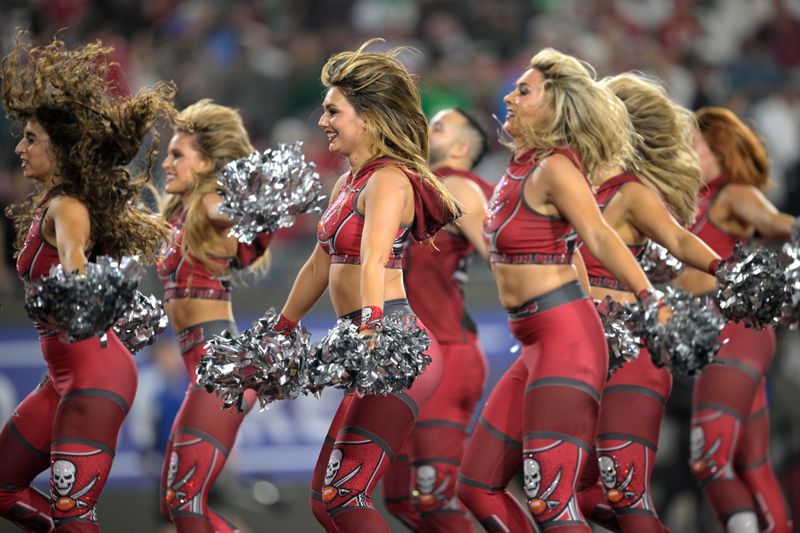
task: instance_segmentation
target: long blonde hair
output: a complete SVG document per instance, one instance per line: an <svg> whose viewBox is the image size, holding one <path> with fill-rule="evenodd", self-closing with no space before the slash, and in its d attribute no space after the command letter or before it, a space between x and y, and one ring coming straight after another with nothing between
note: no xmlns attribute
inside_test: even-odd
<svg viewBox="0 0 800 533"><path fill-rule="evenodd" d="M698 158L692 147L692 134L696 126L693 114L688 110L672 102L661 85L631 72L603 79L601 83L609 88L625 105L638 135L634 140L635 154L625 168L659 193L677 219L685 226L690 225L694 219L697 193L703 182Z"/></svg>
<svg viewBox="0 0 800 533"><path fill-rule="evenodd" d="M520 125L520 134L512 140L505 139L504 144L516 152L534 149L540 154L554 149L567 147L576 149L579 153L584 173L590 176L600 169L621 166L634 153L630 142L634 134L629 117L622 103L596 81L596 73L591 65L551 48L544 48L530 60L530 68L538 71L544 76L544 91L548 113L541 113L534 124Z"/></svg>
<svg viewBox="0 0 800 533"><path fill-rule="evenodd" d="M219 266L210 263L207 245L213 236L214 231L209 222L203 204L203 197L218 190L217 176L226 164L254 152L240 115L235 109L217 104L210 99L202 99L179 112L174 122L174 131L191 137L193 146L210 164L207 171L199 174L186 214L182 249L185 256L190 252L208 268L217 270ZM181 198L177 195L169 195L162 210L163 216L168 220L172 220L181 206Z"/></svg>
<svg viewBox="0 0 800 533"><path fill-rule="evenodd" d="M763 140L729 109L718 107L704 107L695 112L699 130L711 150L718 159L722 173L732 182L750 185L762 191L770 186L770 162Z"/></svg>
<svg viewBox="0 0 800 533"><path fill-rule="evenodd" d="M356 51L347 51L332 55L322 69L321 82L326 89L334 87L340 90L366 124L367 131L375 144L376 157L388 156L400 162L427 182L438 191L445 206L452 213L458 213L455 200L430 170L427 161L429 153L428 125L421 107L418 89L411 75L397 57L406 47L395 48L385 53L365 52L367 46L383 39L371 39L362 44Z"/></svg>

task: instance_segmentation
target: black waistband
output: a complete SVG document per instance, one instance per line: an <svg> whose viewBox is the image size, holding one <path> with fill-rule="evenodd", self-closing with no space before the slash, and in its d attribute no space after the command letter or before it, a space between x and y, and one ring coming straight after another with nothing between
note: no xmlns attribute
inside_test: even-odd
<svg viewBox="0 0 800 533"><path fill-rule="evenodd" d="M234 322L227 320L212 320L206 322L200 323L185 329L177 334L178 342L182 355L198 344L206 342L210 340L216 335L220 335L227 330L234 335L238 335L238 328Z"/></svg>
<svg viewBox="0 0 800 533"><path fill-rule="evenodd" d="M510 320L518 320L535 314L570 302L587 298L587 296L581 283L576 280L570 282L529 300L519 306L512 308L506 310Z"/></svg>
<svg viewBox="0 0 800 533"><path fill-rule="evenodd" d="M384 316L388 316L392 314L398 313L405 316L412 315L414 314L406 298L400 298L396 299L390 300L384 302L383 310ZM360 324L361 314L361 309L359 309L338 317L342 320L348 319Z"/></svg>

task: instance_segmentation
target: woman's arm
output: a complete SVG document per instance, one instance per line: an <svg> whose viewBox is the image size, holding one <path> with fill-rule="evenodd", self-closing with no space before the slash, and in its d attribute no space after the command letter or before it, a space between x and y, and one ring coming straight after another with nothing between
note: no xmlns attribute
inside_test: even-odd
<svg viewBox="0 0 800 533"><path fill-rule="evenodd" d="M220 213L219 206L223 200L219 193L213 192L205 195L202 200L204 209L211 224L217 228L220 231L228 229L233 226L233 221L226 215Z"/></svg>
<svg viewBox="0 0 800 533"><path fill-rule="evenodd" d="M444 179L443 183L452 195L462 210L462 216L454 222L460 232L469 242L483 259L488 262L489 258L488 247L483 235L483 221L486 215L487 207L487 201L479 187L472 182L462 177L449 177Z"/></svg>
<svg viewBox="0 0 800 533"><path fill-rule="evenodd" d="M753 226L760 235L768 239L786 239L790 237L791 227L795 218L779 211L775 207L759 190L749 185L732 184L723 189L727 201L734 216L749 225Z"/></svg>
<svg viewBox="0 0 800 533"><path fill-rule="evenodd" d="M709 265L720 257L698 237L681 226L675 219L657 193L645 185L633 183L624 186L621 192L630 221L642 234L663 246L676 258L686 264L704 272L709 272Z"/></svg>
<svg viewBox="0 0 800 533"><path fill-rule="evenodd" d="M631 253L620 237L606 222L601 213L593 195L584 178L568 159L558 154L545 159L539 167L537 181L542 183L546 189L548 199L570 223L589 250L615 277L623 282L637 295L653 289L651 284Z"/></svg>
<svg viewBox="0 0 800 533"><path fill-rule="evenodd" d="M360 286L362 308L383 308L384 300L385 265L388 259L405 211L411 200L412 188L408 178L399 168L388 166L380 169L370 178L363 192L365 221L362 236L360 253L361 257Z"/></svg>
<svg viewBox="0 0 800 533"><path fill-rule="evenodd" d="M330 256L317 244L309 258L301 269L296 278L286 302L280 314L291 322L296 323L315 305L326 289L328 285L330 265Z"/></svg>
<svg viewBox="0 0 800 533"><path fill-rule="evenodd" d="M588 274L584 261L580 252L576 251L573 255L572 263L575 268L580 282L587 294L591 294L591 286L589 281Z"/></svg>
<svg viewBox="0 0 800 533"><path fill-rule="evenodd" d="M85 251L89 245L91 233L91 224L88 208L79 200L69 196L58 196L51 201L48 208L47 214L54 221L55 238L60 262L66 272L78 271L85 272L85 266L87 262Z"/></svg>

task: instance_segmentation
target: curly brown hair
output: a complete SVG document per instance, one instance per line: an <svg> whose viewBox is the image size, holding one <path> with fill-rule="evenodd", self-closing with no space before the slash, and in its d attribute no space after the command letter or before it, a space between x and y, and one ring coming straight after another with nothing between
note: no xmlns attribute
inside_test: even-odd
<svg viewBox="0 0 800 533"><path fill-rule="evenodd" d="M168 237L169 226L140 203L140 193L150 178L159 138L154 126L159 118L172 118L175 113L172 103L176 90L174 84L161 82L130 97L118 97L106 74L116 65L110 60L112 48L104 46L98 41L73 50L68 49L62 41L55 39L47 45L35 47L22 43L18 34L16 45L1 63L3 105L9 117L18 121L36 120L46 131L58 166L59 180L49 191L40 187L25 200L8 208L5 213L14 220L17 233L15 247L18 254L37 206L45 194L62 194L77 198L88 207L91 225L91 239L104 253L116 256L137 254L144 263L155 262L160 244ZM138 157L146 159L146 164L135 176L125 167Z"/></svg>

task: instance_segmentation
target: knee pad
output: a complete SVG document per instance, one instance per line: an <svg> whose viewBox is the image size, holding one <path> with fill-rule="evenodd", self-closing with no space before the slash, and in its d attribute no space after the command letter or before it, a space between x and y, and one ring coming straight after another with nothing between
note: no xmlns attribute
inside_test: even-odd
<svg viewBox="0 0 800 533"><path fill-rule="evenodd" d="M357 507L374 508L371 499L371 493L391 460L388 450L383 448L372 438L349 432L341 434L330 454L324 475L321 498L326 510L330 514L340 508L353 506Z"/></svg>
<svg viewBox="0 0 800 533"><path fill-rule="evenodd" d="M113 459L113 451L100 444L95 443L75 442L70 439L63 439L54 445L51 454L50 488L52 504L52 516L55 524L67 519L83 521L96 522L96 513L95 506L107 478Z"/></svg>
<svg viewBox="0 0 800 533"><path fill-rule="evenodd" d="M578 505L575 489L577 479L585 465L589 452L588 447L580 446L571 440L538 437L526 438L523 456L524 488L528 509L536 521L541 524L565 521L583 521Z"/></svg>
<svg viewBox="0 0 800 533"><path fill-rule="evenodd" d="M616 510L625 509L655 512L650 495L650 477L655 456L655 449L630 441L604 439L598 446L598 462L601 481L606 498L611 507Z"/></svg>
<svg viewBox="0 0 800 533"><path fill-rule="evenodd" d="M175 435L171 452L165 459L168 463L163 490L163 502L165 502L171 516L178 512L199 515L207 515L207 504L208 492L225 463L228 451L213 439L199 431L182 429Z"/></svg>
<svg viewBox="0 0 800 533"><path fill-rule="evenodd" d="M741 423L737 417L719 410L702 409L694 414L691 425L690 442L690 470L699 483L722 479L730 480L736 478L733 467L733 452L740 437Z"/></svg>

